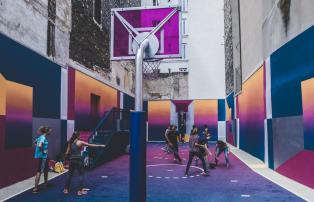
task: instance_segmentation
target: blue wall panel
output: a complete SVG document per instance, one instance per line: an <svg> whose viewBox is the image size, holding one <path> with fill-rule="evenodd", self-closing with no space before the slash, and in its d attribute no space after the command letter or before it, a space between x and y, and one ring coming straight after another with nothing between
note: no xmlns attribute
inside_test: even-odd
<svg viewBox="0 0 314 202"><path fill-rule="evenodd" d="M33 116L47 118L60 118L60 102L61 80L61 67L44 57L25 47L1 34L0 35L0 72L4 75L6 79L12 81L29 86L33 87Z"/></svg>
<svg viewBox="0 0 314 202"><path fill-rule="evenodd" d="M219 99L218 102L218 121L225 121L226 119L225 103L225 100L223 99Z"/></svg>
<svg viewBox="0 0 314 202"><path fill-rule="evenodd" d="M271 89L272 99L272 112L274 118L281 117L302 115L301 81L305 80L309 78L314 77L314 26L313 26L307 30L280 48L272 54L270 58L271 68L271 81L272 85Z"/></svg>

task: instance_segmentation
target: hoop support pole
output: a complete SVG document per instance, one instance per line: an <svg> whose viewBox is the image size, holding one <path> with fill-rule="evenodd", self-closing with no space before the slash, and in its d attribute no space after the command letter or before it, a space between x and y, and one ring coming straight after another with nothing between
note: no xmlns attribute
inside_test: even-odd
<svg viewBox="0 0 314 202"><path fill-rule="evenodd" d="M146 202L146 117L146 112L143 111L143 90L142 86L143 74L143 63L145 51L148 47L150 42L146 38L139 46L136 55L135 64L136 62L135 83L135 111L131 113L130 148L130 186L129 184L130 195L129 202Z"/></svg>
<svg viewBox="0 0 314 202"><path fill-rule="evenodd" d="M142 85L143 77L143 65L144 55L145 51L149 44L149 43L148 39L145 39L139 46L139 47L137 50L135 61L136 65L135 80L135 111L139 112L143 111L143 89Z"/></svg>

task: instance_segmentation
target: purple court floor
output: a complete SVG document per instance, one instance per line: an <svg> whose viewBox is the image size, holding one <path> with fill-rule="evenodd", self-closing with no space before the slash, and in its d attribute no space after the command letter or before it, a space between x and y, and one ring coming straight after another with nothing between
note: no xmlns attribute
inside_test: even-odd
<svg viewBox="0 0 314 202"><path fill-rule="evenodd" d="M259 175L254 172L238 159L234 155L230 155L231 166L228 170L224 165L224 160L222 155L218 167L210 172L210 176L205 177L200 175L201 171L201 162L199 162L199 166L195 166L195 161L192 165L189 178L184 176L185 165L188 157L187 146L180 147L180 153L184 161L183 165L179 165L173 160L173 156L165 153L161 150L162 144L148 144L147 151L147 201L161 201L166 202L170 201L189 202L200 202L221 201L225 202L234 201L254 201L258 202L265 201L288 201L295 202L303 200ZM85 174L85 184L90 190L88 195L77 197L73 190L68 196L62 193L65 179L65 175L59 177L51 181L53 187L43 190L37 194L32 194L30 190L11 199L8 201L46 201L106 201L121 202L128 201L129 159L127 155L105 164ZM73 181L74 190L78 182Z"/></svg>

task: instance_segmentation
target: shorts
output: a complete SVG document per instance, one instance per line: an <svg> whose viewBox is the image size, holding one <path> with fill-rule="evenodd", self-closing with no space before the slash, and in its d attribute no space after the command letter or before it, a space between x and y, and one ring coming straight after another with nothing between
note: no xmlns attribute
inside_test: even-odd
<svg viewBox="0 0 314 202"><path fill-rule="evenodd" d="M38 165L37 172L44 173L42 172L47 172L49 169L48 164L48 160L45 158L38 158Z"/></svg>

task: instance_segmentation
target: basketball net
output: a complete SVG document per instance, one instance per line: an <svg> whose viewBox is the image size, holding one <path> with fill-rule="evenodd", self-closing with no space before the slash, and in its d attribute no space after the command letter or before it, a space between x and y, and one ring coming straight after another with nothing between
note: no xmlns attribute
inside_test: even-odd
<svg viewBox="0 0 314 202"><path fill-rule="evenodd" d="M143 64L143 78L149 80L157 79L160 73L160 71L159 67L161 63L161 59L144 59ZM121 66L122 67L126 69L130 70L134 69L135 65L135 61L133 60L120 60L119 62Z"/></svg>
<svg viewBox="0 0 314 202"><path fill-rule="evenodd" d="M153 79L157 79L159 75L160 71L159 67L161 63L161 60L159 59L144 59L143 64L143 78L146 79L152 80Z"/></svg>

